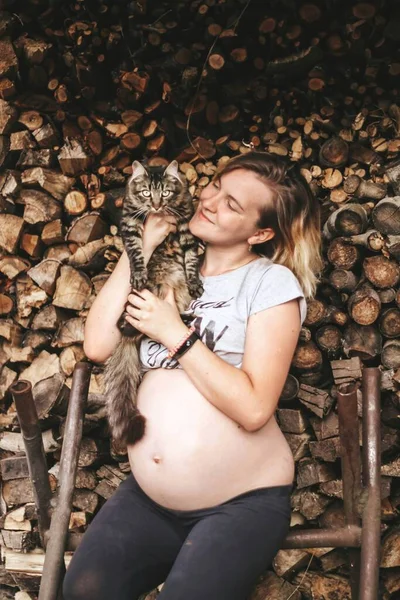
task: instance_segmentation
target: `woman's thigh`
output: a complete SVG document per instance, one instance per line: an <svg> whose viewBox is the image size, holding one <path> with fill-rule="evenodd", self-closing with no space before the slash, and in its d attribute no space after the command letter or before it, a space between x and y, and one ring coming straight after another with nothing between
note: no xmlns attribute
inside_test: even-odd
<svg viewBox="0 0 400 600"><path fill-rule="evenodd" d="M270 565L288 532L290 525L290 493L282 496L273 493L248 496L238 501L229 502L220 506L219 510L202 518L190 531L165 582L160 595L160 600L220 600L246 600L250 595L259 577Z"/></svg>
<svg viewBox="0 0 400 600"><path fill-rule="evenodd" d="M120 600L135 600L142 594L153 589L164 581L182 545L186 534L178 524L174 525L173 520L162 514L140 490L131 475L119 487L113 496L105 503L88 528L68 567L63 587L64 600L109 600L113 598Z"/></svg>

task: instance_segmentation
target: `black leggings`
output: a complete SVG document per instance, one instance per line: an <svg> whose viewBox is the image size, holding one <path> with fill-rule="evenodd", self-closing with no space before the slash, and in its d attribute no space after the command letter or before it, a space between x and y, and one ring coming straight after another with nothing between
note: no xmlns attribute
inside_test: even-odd
<svg viewBox="0 0 400 600"><path fill-rule="evenodd" d="M292 485L259 488L239 495L217 506L193 511L179 511L165 508L148 498L131 473L99 512L91 523L68 568L63 588L64 600L134 600L165 582L159 595L160 600L247 600L259 577L270 565L288 532L290 521L290 497Z"/></svg>

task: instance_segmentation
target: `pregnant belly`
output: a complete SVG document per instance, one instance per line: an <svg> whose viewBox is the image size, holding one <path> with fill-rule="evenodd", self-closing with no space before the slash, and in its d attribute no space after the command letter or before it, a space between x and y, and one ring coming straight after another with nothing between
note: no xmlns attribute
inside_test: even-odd
<svg viewBox="0 0 400 600"><path fill-rule="evenodd" d="M294 475L294 463L290 449L274 417L261 429L255 432L248 432L206 400L197 390L183 370L156 369L146 373L141 384L138 396L138 407L147 420L145 435L140 441L128 448L128 452L131 469L139 485L154 501L168 508L179 510L193 510L216 505L250 489L292 483Z"/></svg>

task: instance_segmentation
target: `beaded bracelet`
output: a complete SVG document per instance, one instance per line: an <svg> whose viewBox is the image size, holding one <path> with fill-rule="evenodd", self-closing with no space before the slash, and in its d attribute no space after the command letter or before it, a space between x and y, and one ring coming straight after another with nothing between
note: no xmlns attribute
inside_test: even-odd
<svg viewBox="0 0 400 600"><path fill-rule="evenodd" d="M167 357L170 358L174 357L175 355L184 343L191 335L194 331L195 333L195 327L191 326L188 331L178 343L168 352Z"/></svg>
<svg viewBox="0 0 400 600"><path fill-rule="evenodd" d="M175 352L174 358L177 359L181 358L193 345L196 341L200 339L195 330L191 334L184 342L180 347L176 353Z"/></svg>

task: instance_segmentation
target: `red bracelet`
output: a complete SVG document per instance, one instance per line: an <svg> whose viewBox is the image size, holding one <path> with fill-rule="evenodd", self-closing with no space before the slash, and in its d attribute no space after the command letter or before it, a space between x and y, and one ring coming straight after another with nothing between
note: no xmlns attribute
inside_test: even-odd
<svg viewBox="0 0 400 600"><path fill-rule="evenodd" d="M168 358L172 358L178 351L194 331L195 333L195 329L192 325L189 329L189 330L181 340L170 350L169 351L167 356Z"/></svg>

